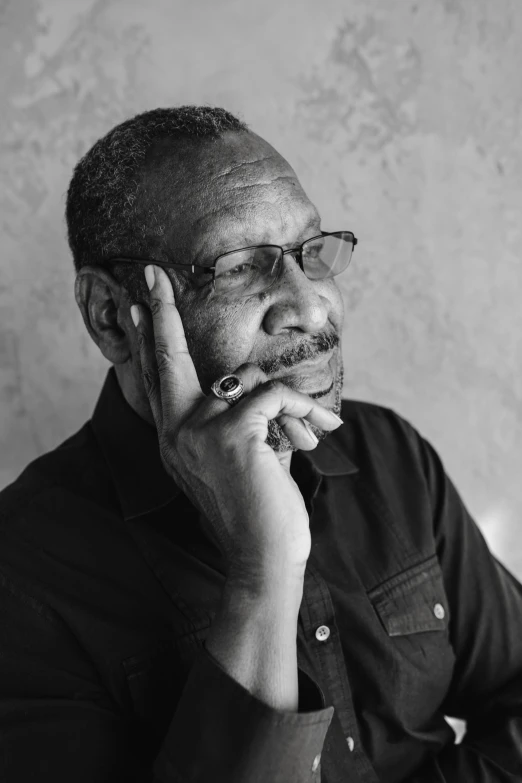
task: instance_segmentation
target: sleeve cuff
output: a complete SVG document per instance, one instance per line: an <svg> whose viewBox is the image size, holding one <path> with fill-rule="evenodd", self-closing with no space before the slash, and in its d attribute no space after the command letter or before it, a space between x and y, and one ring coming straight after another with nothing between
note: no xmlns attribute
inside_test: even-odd
<svg viewBox="0 0 522 783"><path fill-rule="evenodd" d="M320 780L320 766L318 762L334 712L334 706L323 708L321 695L315 683L299 669L299 713L276 710L258 699L227 674L204 646L190 671L180 700L154 767L156 779L164 783L255 783L268 780L272 783L309 783Z"/></svg>

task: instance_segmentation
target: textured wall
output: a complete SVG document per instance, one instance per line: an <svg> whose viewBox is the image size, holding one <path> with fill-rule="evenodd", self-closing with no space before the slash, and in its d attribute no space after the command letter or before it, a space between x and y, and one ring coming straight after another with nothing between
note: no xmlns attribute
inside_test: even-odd
<svg viewBox="0 0 522 783"><path fill-rule="evenodd" d="M177 0L0 0L0 167L1 276L0 281L0 487L12 480L29 460L61 442L89 417L108 366L87 336L73 297L73 274L63 223L64 195L74 163L94 140L123 118L148 108L185 103L216 103L239 113L289 159L323 216L326 229L351 228L361 240L350 269L342 283L347 313L344 337L345 395L389 405L411 421L437 448L467 504L500 558L522 578L522 307L522 138L521 134L522 6L517 0L320 0L200 0L191 4Z"/></svg>

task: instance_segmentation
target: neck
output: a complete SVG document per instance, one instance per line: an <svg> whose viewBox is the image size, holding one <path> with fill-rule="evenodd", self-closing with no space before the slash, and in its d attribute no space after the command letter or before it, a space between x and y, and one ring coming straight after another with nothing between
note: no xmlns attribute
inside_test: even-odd
<svg viewBox="0 0 522 783"><path fill-rule="evenodd" d="M114 365L115 372L120 388L125 399L132 409L143 419L155 428L155 424L149 402L144 390L142 382L138 384L132 373L126 363L121 365Z"/></svg>

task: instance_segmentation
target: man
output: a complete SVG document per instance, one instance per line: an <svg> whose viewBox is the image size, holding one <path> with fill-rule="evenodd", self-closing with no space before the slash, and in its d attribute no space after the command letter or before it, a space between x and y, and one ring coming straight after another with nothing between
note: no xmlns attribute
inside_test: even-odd
<svg viewBox="0 0 522 783"><path fill-rule="evenodd" d="M1 495L0 780L10 783L40 779L94 783L119 780L188 783L289 783L502 782L522 780L522 587L492 556L432 447L408 422L386 407L341 398L343 379L341 351L342 303L335 276L347 269L356 240L348 225L325 230L291 167L272 147L223 109L183 107L146 112L120 125L95 144L75 168L66 203L69 238L77 274L76 298L89 333L111 366L91 420L55 450L35 460ZM468 733L458 746L445 715L465 719Z"/></svg>

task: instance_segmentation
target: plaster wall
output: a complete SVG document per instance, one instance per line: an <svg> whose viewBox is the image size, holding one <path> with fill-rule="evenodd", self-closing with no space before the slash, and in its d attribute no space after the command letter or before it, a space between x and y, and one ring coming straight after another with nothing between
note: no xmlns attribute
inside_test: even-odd
<svg viewBox="0 0 522 783"><path fill-rule="evenodd" d="M74 163L96 139L122 119L148 108L186 103L219 104L239 114L288 158L323 216L325 228L351 228L361 240L351 266L341 283L346 309L344 336L345 395L390 406L413 423L432 443L498 557L522 579L522 137L521 133L522 7L517 0L320 0L249 2L245 0L147 0L0 0L0 488L10 482L31 459L55 446L79 428L90 415L108 366L86 333L73 296L73 268L65 238L64 196Z"/></svg>

